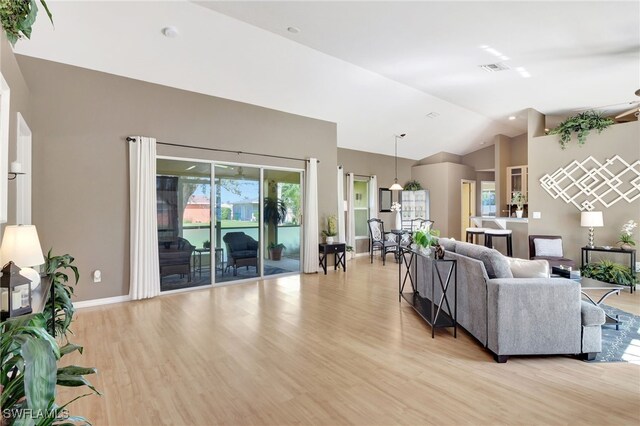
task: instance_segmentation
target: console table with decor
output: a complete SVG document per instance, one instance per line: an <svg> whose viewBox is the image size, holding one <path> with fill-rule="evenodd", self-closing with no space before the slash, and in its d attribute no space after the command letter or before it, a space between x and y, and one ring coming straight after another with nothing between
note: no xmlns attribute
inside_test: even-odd
<svg viewBox="0 0 640 426"><path fill-rule="evenodd" d="M590 257L591 252L623 254L629 255L630 259L629 265L631 274L634 275L636 274L635 268L636 266L636 249L624 249L616 247L604 248L606 247L599 247L581 247L581 270L586 264L590 263L591 255ZM633 293L635 289L635 284L630 286L630 292Z"/></svg>
<svg viewBox="0 0 640 426"><path fill-rule="evenodd" d="M334 270L336 270L340 265L346 273L346 243L334 243L330 244L324 243L319 243L319 266L321 266L323 270L325 275L327 274L327 256L330 254L334 254Z"/></svg>
<svg viewBox="0 0 640 426"><path fill-rule="evenodd" d="M432 338L435 338L435 328L453 327L453 336L457 339L457 259L436 259L409 247L401 247L398 274L399 303L404 299L432 329ZM419 279L430 280L431 288L431 299L419 294L417 287ZM431 276L419 277L418 272L418 261L419 257L431 263ZM449 298L452 294L446 295L451 285L453 286L453 310L450 304ZM403 291L408 280L413 292L407 293ZM442 292L438 302L436 304L436 289ZM435 287L437 281L439 288ZM403 275L403 265L405 270Z"/></svg>

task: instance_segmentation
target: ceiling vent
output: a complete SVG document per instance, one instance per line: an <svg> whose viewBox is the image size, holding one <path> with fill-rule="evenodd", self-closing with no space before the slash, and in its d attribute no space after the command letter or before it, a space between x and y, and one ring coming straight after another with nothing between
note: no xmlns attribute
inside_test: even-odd
<svg viewBox="0 0 640 426"><path fill-rule="evenodd" d="M509 70L510 68L506 65L503 63L496 63L492 64L480 65L479 67L484 70L488 72L495 72Z"/></svg>

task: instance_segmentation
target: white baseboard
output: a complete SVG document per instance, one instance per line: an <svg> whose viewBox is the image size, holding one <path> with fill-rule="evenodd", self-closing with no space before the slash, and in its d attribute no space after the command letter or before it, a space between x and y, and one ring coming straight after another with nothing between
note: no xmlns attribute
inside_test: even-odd
<svg viewBox="0 0 640 426"><path fill-rule="evenodd" d="M73 305L76 309L92 307L110 304L126 302L130 301L130 295L123 295L119 296L97 299L74 302Z"/></svg>

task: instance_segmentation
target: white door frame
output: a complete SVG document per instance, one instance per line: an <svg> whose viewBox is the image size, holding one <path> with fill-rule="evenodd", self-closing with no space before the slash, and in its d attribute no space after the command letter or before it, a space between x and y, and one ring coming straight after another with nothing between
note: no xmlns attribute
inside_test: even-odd
<svg viewBox="0 0 640 426"><path fill-rule="evenodd" d="M8 171L9 135L10 113L10 90L9 86L0 72L0 223L6 223L8 218L8 211L7 207L8 203Z"/></svg>
<svg viewBox="0 0 640 426"><path fill-rule="evenodd" d="M470 193L469 200L469 212L470 216L476 216L476 181L467 179L461 179L461 187L460 185L461 193L461 204L460 208L461 220L461 240L465 239L465 232L466 228L470 226L471 222L469 218L464 219L462 210L463 202L463 198L466 196L463 189L465 184L469 184L469 189Z"/></svg>
<svg viewBox="0 0 640 426"><path fill-rule="evenodd" d="M29 225L32 221L31 215L32 209L32 132L20 112L17 112L17 138L16 142L17 148L16 161L21 164L23 173L17 181L16 192L16 224L22 224Z"/></svg>

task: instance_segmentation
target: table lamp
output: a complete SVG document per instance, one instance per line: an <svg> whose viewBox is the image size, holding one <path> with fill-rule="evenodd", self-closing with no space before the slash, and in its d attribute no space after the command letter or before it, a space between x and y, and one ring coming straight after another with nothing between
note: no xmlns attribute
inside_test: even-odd
<svg viewBox="0 0 640 426"><path fill-rule="evenodd" d="M590 212L581 212L581 227L589 227L589 234L587 248L594 248L594 227L603 227L603 215L601 211L592 211Z"/></svg>
<svg viewBox="0 0 640 426"><path fill-rule="evenodd" d="M12 261L21 269L19 273L31 281L31 288L34 289L40 284L40 274L30 267L40 265L45 262L35 225L10 225L5 228L1 246L0 247L0 258L4 262Z"/></svg>

